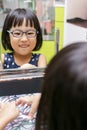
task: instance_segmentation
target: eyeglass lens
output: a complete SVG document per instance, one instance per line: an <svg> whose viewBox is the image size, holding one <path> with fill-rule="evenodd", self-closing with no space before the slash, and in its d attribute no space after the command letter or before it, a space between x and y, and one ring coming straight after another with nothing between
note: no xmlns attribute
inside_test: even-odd
<svg viewBox="0 0 87 130"><path fill-rule="evenodd" d="M12 32L14 37L22 37L24 33L25 33L27 37L35 37L36 35L36 31L34 30L28 30L27 32L23 32L19 30L16 30Z"/></svg>

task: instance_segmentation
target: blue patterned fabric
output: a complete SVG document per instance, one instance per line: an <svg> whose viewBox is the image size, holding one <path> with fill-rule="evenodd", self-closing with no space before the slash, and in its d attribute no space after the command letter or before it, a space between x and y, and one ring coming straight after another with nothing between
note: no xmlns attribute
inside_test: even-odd
<svg viewBox="0 0 87 130"><path fill-rule="evenodd" d="M4 69L11 69L21 67L17 65L14 60L13 53L7 53L5 54L4 55L4 66L3 64ZM38 66L38 62L40 54L32 54L32 55L31 59L29 63L33 65Z"/></svg>
<svg viewBox="0 0 87 130"><path fill-rule="evenodd" d="M35 129L35 125L36 113L33 119L31 120L28 119L28 115L30 108L31 107L26 105L24 106L19 105L18 108L20 110L20 114L19 115L15 120L8 124L4 130L34 130ZM0 102L9 102L14 101L20 97L27 96L25 95L14 95L12 96L4 96L0 97ZM27 94L30 95L32 94Z"/></svg>

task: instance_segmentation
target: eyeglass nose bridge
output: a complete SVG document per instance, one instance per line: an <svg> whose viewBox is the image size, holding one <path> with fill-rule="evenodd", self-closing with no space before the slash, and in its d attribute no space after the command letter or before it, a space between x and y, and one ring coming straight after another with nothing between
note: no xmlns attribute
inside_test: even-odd
<svg viewBox="0 0 87 130"><path fill-rule="evenodd" d="M25 33L26 38L27 36L28 38L27 33L28 32L22 32L21 38L22 37L23 37Z"/></svg>

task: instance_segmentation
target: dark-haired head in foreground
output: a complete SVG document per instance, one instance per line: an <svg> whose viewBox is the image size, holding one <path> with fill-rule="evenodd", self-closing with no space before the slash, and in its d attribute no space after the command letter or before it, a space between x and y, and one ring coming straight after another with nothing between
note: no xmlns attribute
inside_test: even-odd
<svg viewBox="0 0 87 130"><path fill-rule="evenodd" d="M52 59L47 68L45 74L42 92L42 96L40 102L37 115L36 126L36 130L86 130L87 128L87 43L83 43L85 42L81 43L78 43L72 44L64 48Z"/></svg>

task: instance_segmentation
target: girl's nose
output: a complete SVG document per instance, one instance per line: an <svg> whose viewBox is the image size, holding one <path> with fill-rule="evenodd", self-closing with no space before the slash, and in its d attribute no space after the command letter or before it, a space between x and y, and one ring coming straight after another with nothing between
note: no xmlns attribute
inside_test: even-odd
<svg viewBox="0 0 87 130"><path fill-rule="evenodd" d="M24 34L23 35L21 38L22 41L24 41L28 40L27 36L28 35Z"/></svg>

